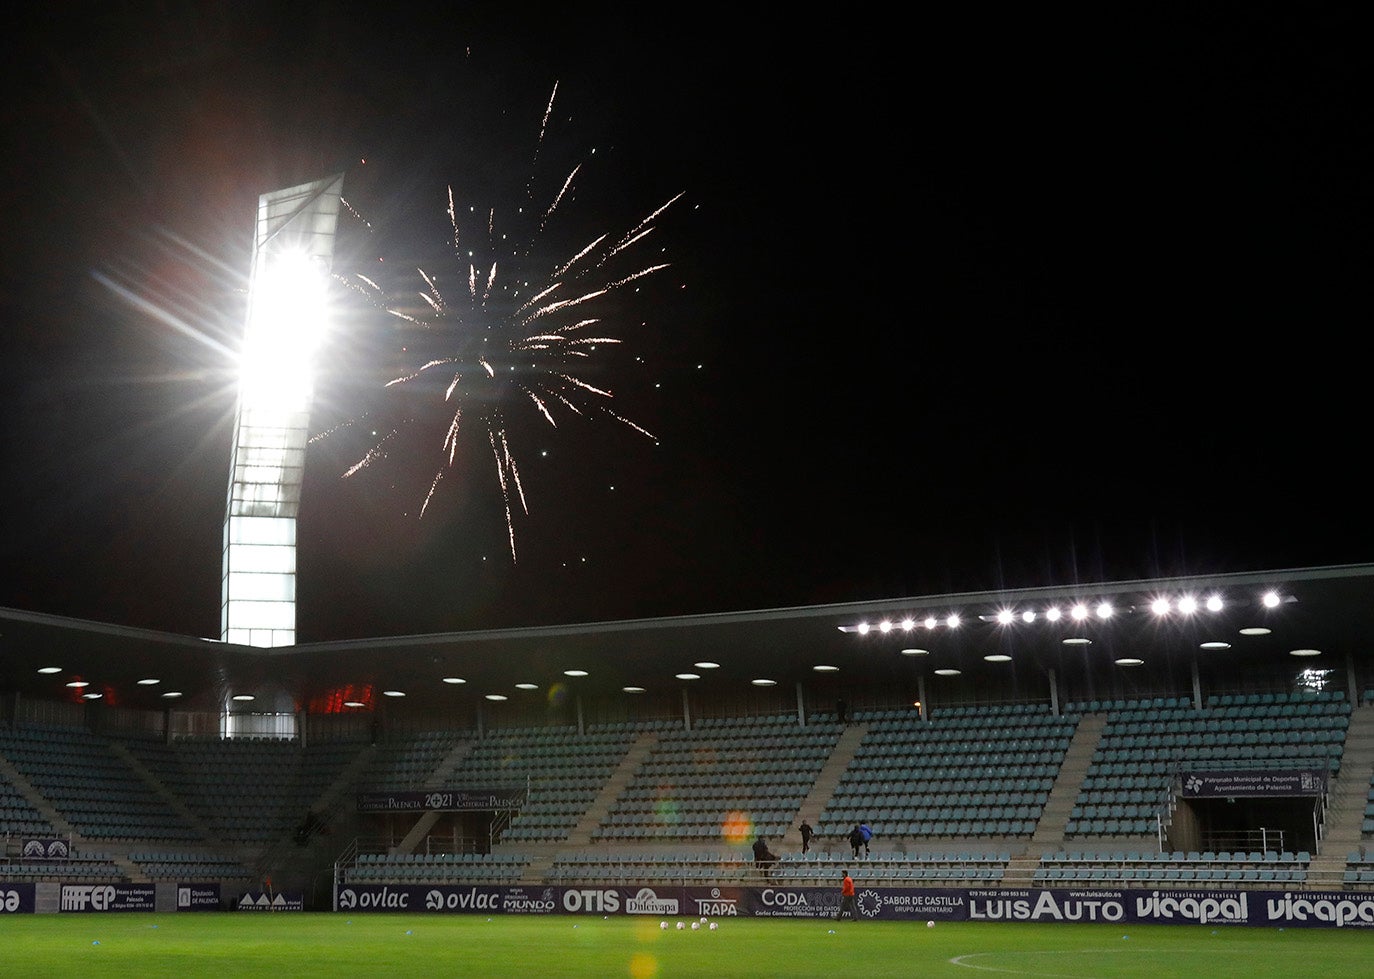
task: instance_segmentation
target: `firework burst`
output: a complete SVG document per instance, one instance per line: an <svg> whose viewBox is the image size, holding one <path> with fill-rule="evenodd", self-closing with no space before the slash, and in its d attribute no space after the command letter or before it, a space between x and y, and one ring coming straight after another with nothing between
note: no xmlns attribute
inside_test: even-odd
<svg viewBox="0 0 1374 979"><path fill-rule="evenodd" d="M684 195L680 193L655 208L622 234L599 233L553 260L544 242L548 231L572 196L582 166L579 162L563 177L543 208L518 205L507 213L494 208L460 210L450 184L446 204L449 240L444 267L416 268L414 291L393 296L373 278L355 273L345 283L402 324L409 366L388 379L385 388L405 394L412 409L402 422L387 427L343 476L352 477L388 457L404 425L442 422L430 444L439 461L419 509L423 517L446 477L466 462L472 446L489 455L500 490L511 557L516 560L515 520L529 511L509 422L519 412L532 412L541 423L556 428L565 416L604 417L656 442L652 433L612 408L613 393L605 383L588 379L599 367L597 354L621 342L614 332L618 294L669 265L634 263L635 250L653 233L656 220ZM557 92L555 84L541 123L524 197L532 202L539 159Z"/></svg>

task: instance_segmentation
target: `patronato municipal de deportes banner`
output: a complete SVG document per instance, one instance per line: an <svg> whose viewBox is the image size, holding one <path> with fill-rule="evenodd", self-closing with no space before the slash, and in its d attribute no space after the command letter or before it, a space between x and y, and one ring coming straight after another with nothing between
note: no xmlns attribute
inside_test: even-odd
<svg viewBox="0 0 1374 979"><path fill-rule="evenodd" d="M858 885L855 905L860 919L899 921L1007 921L1130 924L1173 924L1296 927L1374 928L1374 894L1349 894L1338 891L1081 889L927 889L871 888ZM336 910L502 914L582 914L655 916L662 919L685 918L771 917L833 919L839 908L839 887L599 887L409 884L348 884L335 889Z"/></svg>
<svg viewBox="0 0 1374 979"><path fill-rule="evenodd" d="M1326 789L1326 775L1321 770L1214 770L1185 772L1182 777L1180 795L1185 798L1283 797L1321 795Z"/></svg>
<svg viewBox="0 0 1374 979"><path fill-rule="evenodd" d="M367 792L357 794L357 812L364 813L447 811L480 811L518 809L526 804L527 788L513 787L448 789L424 791Z"/></svg>

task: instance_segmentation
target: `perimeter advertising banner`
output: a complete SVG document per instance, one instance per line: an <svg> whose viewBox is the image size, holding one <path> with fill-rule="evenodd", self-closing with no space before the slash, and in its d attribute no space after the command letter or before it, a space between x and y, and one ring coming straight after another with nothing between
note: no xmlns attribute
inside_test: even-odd
<svg viewBox="0 0 1374 979"><path fill-rule="evenodd" d="M219 882L207 882L203 883L178 883L176 905L177 911L220 910L221 901L221 891Z"/></svg>
<svg viewBox="0 0 1374 979"><path fill-rule="evenodd" d="M927 889L861 888L856 891L856 906L861 919L923 921L992 921L1374 928L1374 894L1357 895L1334 891L1071 889ZM834 918L839 909L839 888L789 887L595 887L472 885L406 885L352 884L336 888L336 910L505 914L568 914L641 915L683 919L739 917Z"/></svg>
<svg viewBox="0 0 1374 979"><path fill-rule="evenodd" d="M62 885L60 893L60 910L64 912L151 912L155 910L155 886L151 884L120 884L96 884Z"/></svg>
<svg viewBox="0 0 1374 979"><path fill-rule="evenodd" d="M32 913L35 909L35 885L30 882L9 883L0 881L0 915L16 913Z"/></svg>

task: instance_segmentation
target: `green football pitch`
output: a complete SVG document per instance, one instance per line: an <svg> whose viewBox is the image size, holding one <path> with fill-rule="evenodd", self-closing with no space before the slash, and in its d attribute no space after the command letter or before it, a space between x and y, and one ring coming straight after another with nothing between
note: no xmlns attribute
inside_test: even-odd
<svg viewBox="0 0 1374 979"><path fill-rule="evenodd" d="M540 916L240 913L22 915L0 917L0 975L7 978L127 976L382 977L625 977L641 979L684 977L961 977L969 979L1015 976L1084 979L1091 977L1247 977L1348 977L1374 975L1374 932L1330 929L1265 929L1238 927L942 923L932 928L904 922L720 919L718 929L690 930L690 919L669 919L666 932L657 918Z"/></svg>

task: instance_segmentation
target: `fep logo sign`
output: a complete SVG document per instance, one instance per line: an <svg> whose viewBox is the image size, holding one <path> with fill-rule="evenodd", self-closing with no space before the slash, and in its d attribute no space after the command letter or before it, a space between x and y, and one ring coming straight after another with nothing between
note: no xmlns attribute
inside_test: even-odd
<svg viewBox="0 0 1374 979"><path fill-rule="evenodd" d="M66 912L94 912L151 911L155 910L155 887L150 884L114 884L110 885L61 885L60 910Z"/></svg>
<svg viewBox="0 0 1374 979"><path fill-rule="evenodd" d="M30 883L21 883L11 884L0 882L0 914L25 913L32 913L34 909L34 885Z"/></svg>

